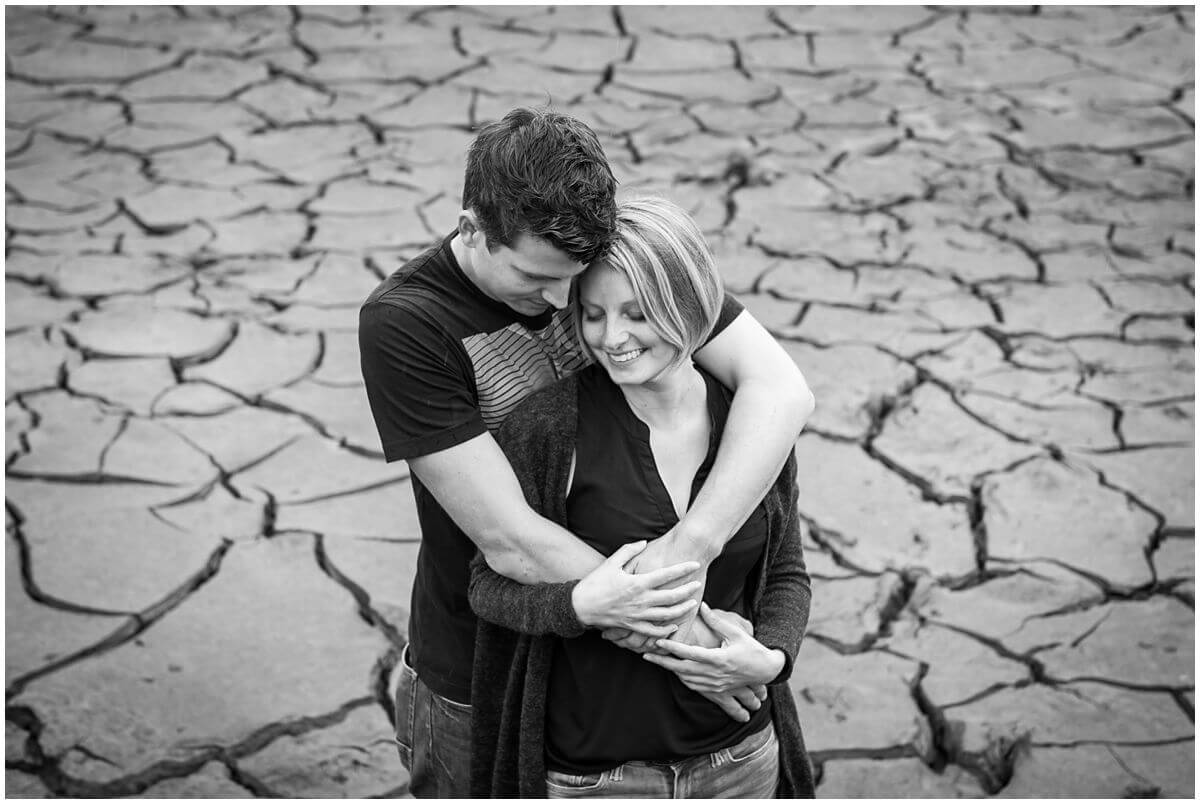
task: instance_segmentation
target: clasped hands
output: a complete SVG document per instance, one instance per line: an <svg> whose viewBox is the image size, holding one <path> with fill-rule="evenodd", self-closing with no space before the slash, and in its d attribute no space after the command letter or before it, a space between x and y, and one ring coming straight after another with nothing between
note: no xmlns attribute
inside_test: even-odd
<svg viewBox="0 0 1200 804"><path fill-rule="evenodd" d="M576 585L572 599L581 624L602 629L603 636L616 644L642 654L645 659L673 671L685 685L717 704L733 719L746 722L766 697L766 683L778 675L785 661L781 651L767 649L753 637L753 625L735 613L713 610L701 602L707 566L698 561L685 561L661 567L667 553L661 546L667 537L649 544L645 541L624 545Z"/></svg>

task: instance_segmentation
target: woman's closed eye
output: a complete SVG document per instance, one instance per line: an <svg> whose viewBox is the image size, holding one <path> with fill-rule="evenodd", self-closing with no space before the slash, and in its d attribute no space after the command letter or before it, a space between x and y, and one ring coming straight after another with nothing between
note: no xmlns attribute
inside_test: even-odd
<svg viewBox="0 0 1200 804"><path fill-rule="evenodd" d="M605 319L605 313L601 310L590 310L585 308L582 313L582 320L589 322L597 322ZM647 319L640 309L633 308L621 311L622 316L631 321L636 322L643 322Z"/></svg>

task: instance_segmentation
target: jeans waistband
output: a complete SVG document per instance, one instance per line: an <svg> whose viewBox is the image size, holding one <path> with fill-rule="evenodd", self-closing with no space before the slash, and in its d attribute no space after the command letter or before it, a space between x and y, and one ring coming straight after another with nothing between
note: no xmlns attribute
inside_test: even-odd
<svg viewBox="0 0 1200 804"><path fill-rule="evenodd" d="M727 747L703 756L707 758L711 767L717 767L732 760L732 750L748 744L751 751L768 740L774 724L768 719L762 728L744 737L737 742ZM626 764L638 764L656 767L668 767L696 761L700 757L690 757L685 759L671 760L637 760Z"/></svg>

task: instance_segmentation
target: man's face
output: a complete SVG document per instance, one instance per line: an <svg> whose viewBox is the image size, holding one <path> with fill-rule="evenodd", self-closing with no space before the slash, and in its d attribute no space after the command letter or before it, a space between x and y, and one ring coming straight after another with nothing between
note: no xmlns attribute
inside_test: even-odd
<svg viewBox="0 0 1200 804"><path fill-rule="evenodd" d="M553 246L546 240L522 233L517 235L510 247L501 246L490 252L485 247L477 248L472 256L477 280L484 293L525 316L536 316L552 308L561 309L567 307L571 280L587 267Z"/></svg>

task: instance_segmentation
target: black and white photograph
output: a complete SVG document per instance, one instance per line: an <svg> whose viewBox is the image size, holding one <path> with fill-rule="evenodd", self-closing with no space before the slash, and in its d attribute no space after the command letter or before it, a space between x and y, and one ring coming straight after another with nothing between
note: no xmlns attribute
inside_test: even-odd
<svg viewBox="0 0 1200 804"><path fill-rule="evenodd" d="M446 5L5 5L5 798L299 799L680 798L716 799L1195 798L1195 56L1194 5Z"/></svg>

